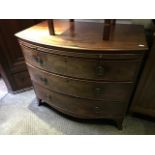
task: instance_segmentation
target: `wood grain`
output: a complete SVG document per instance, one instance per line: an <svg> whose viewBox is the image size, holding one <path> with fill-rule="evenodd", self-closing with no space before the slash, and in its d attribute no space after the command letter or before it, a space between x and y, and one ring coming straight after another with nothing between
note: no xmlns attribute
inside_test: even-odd
<svg viewBox="0 0 155 155"><path fill-rule="evenodd" d="M89 119L94 118L109 118L122 117L122 112L123 114L126 107L126 104L120 102L102 101L93 101L95 100L82 99L66 95L60 94L61 93L56 93L47 89L45 89L39 85L35 83L33 83L35 90L38 96L38 97L42 99L56 109L61 110L61 108L64 113L64 110L66 114L70 114L75 117L81 118L85 118Z"/></svg>
<svg viewBox="0 0 155 155"><path fill-rule="evenodd" d="M107 57L106 55L102 54L102 58L94 59L81 58L73 57L65 56L54 54L50 54L43 52L36 51L27 49L22 47L24 52L25 58L28 63L45 70L54 73L68 76L78 78L95 80L116 81L134 81L137 75L137 70L138 72L141 62L142 58L141 55L138 55L137 59L127 59L128 55L127 54L125 59L121 59L116 55L118 54L112 55ZM106 59L103 58L105 57Z"/></svg>
<svg viewBox="0 0 155 155"><path fill-rule="evenodd" d="M37 83L43 87L44 87L53 91L68 95L74 96L75 97L93 99L98 100L115 101L128 102L130 94L133 88L134 84L131 82L121 82L123 83L115 82L105 82L93 81L81 80L73 78L69 78L65 76L62 76L50 73L36 68L29 64L27 64L31 78L35 83Z"/></svg>
<svg viewBox="0 0 155 155"><path fill-rule="evenodd" d="M110 50L114 51L121 50L125 51L126 50L137 50L141 52L142 50L146 50L147 49L147 45L143 31L143 26L127 24L126 25L118 24L115 25L115 29L111 35L111 37L109 41L103 41L102 35L103 33L103 25L102 23L82 22L74 22L74 37L72 34L72 29L70 26L70 22L67 20L56 20L54 24L55 24L55 36L51 36L49 33L47 21L43 22L42 23L25 30L16 34L17 38L23 39L30 42L34 42L40 45L50 47L58 47L63 48L78 49L91 50L92 52L95 50ZM94 37L89 37L92 36Z"/></svg>
<svg viewBox="0 0 155 155"><path fill-rule="evenodd" d="M55 36L51 36L49 33L47 22L44 22L16 34L23 51L25 58L38 100L39 104L45 102L56 109L66 114L76 117L94 119L102 118L113 119L117 124L119 129L122 129L122 124L130 99L136 84L137 78L145 53L148 48L145 39L143 26L134 25L121 25L115 24L114 28L110 35L110 40L106 41L103 41L103 24L97 23L77 22L73 22L58 20L54 23Z"/></svg>

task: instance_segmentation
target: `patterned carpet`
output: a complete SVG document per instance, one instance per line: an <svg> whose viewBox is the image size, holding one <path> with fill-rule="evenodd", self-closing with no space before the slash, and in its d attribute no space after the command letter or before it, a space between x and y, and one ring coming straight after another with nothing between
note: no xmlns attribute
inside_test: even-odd
<svg viewBox="0 0 155 155"><path fill-rule="evenodd" d="M65 116L46 106L38 106L36 100L34 90L30 90L25 92L13 95L9 93L3 97L0 101L0 134L3 135L9 134L10 135L48 135L63 135L61 134L70 135L94 135L129 134L155 134L155 122L153 121L131 116L126 116L126 117L123 123L124 128L120 132L111 122L99 121L89 121L83 120L83 121L70 118Z"/></svg>

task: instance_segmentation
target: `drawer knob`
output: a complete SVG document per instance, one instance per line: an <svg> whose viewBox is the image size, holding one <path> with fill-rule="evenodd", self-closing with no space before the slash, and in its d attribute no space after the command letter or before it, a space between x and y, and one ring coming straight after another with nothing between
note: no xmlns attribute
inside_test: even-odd
<svg viewBox="0 0 155 155"><path fill-rule="evenodd" d="M102 76L104 73L104 67L103 66L99 66L96 68L96 72L98 76Z"/></svg>
<svg viewBox="0 0 155 155"><path fill-rule="evenodd" d="M98 113L102 112L103 110L104 109L98 106L95 107L95 112Z"/></svg>
<svg viewBox="0 0 155 155"><path fill-rule="evenodd" d="M49 83L48 82L47 78L41 77L40 76L40 80L45 84Z"/></svg>
<svg viewBox="0 0 155 155"><path fill-rule="evenodd" d="M40 57L39 60L40 65L43 65L43 61Z"/></svg>
<svg viewBox="0 0 155 155"><path fill-rule="evenodd" d="M43 64L43 60L38 56L33 56L34 60L42 66Z"/></svg>
<svg viewBox="0 0 155 155"><path fill-rule="evenodd" d="M95 87L95 93L97 96L101 95L101 90L102 92L101 88L97 87L96 89Z"/></svg>
<svg viewBox="0 0 155 155"><path fill-rule="evenodd" d="M97 106L94 108L97 109L97 110L101 108Z"/></svg>

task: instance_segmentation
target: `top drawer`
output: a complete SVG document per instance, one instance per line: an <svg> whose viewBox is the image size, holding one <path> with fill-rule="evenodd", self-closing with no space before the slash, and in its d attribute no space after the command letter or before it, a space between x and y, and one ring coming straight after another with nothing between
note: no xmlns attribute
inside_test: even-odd
<svg viewBox="0 0 155 155"><path fill-rule="evenodd" d="M51 72L62 75L78 78L94 80L115 81L134 81L135 78L138 72L142 58L142 55L138 55L140 56L135 58L134 55L132 60L130 55L130 59L120 59L116 53L116 57L114 57L115 54L112 55L112 58L108 57L109 58L104 58L104 55L102 55L102 58L97 58L99 59L77 57L60 55L43 52L38 51L23 47L22 47L25 58L28 63L35 66L48 71Z"/></svg>

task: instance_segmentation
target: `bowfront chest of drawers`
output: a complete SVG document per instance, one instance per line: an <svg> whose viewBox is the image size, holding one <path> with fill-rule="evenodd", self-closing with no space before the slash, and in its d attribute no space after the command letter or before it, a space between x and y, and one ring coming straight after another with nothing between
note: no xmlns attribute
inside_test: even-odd
<svg viewBox="0 0 155 155"><path fill-rule="evenodd" d="M120 25L116 24L109 41L103 41L102 38L103 25L98 23L74 22L74 31L72 30L68 21L58 21L54 22L56 35L54 36L49 35L47 23L46 21L16 34L22 49L34 88L37 97L40 102L45 102L54 108L64 113L75 117L87 119L100 119L102 118L115 120L120 129L122 126L122 122L128 107L130 99L136 84L137 78L147 47L145 40L144 31L142 26L132 25Z"/></svg>

